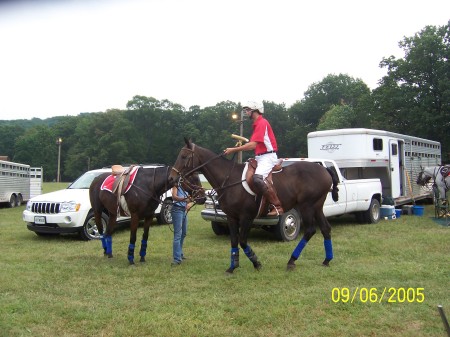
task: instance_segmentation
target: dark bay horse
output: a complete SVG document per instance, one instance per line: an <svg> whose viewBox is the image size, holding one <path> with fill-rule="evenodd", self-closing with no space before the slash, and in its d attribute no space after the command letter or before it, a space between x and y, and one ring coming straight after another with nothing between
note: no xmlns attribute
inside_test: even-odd
<svg viewBox="0 0 450 337"><path fill-rule="evenodd" d="M203 173L208 181L217 192L221 208L227 215L231 242L231 263L226 272L231 274L239 265L239 244L255 268L260 270L261 264L253 250L247 243L247 239L253 220L257 216L258 205L253 196L246 192L241 183L245 164L240 164L216 154L185 139L186 144L181 150L170 174L170 182L174 182L196 171ZM323 206L331 187L333 200L337 201L338 196L337 179L336 175L317 163L307 162L298 162L283 168L282 172L273 175L273 181L284 210L295 208L301 215L304 227L304 235L293 252L287 266L288 270L295 268L295 263L306 244L316 232L315 224L319 227L324 238L325 258L322 264L328 266L333 256L331 237L331 227L323 212Z"/></svg>
<svg viewBox="0 0 450 337"><path fill-rule="evenodd" d="M161 202L160 198L173 184L169 184L168 178L171 171L171 167L165 165L157 167L140 167L137 172L134 180L129 189L123 194L131 217L130 232L130 240L128 250L128 258L130 265L134 265L134 253L137 229L139 224L139 220L144 219L144 232L142 237L140 253L140 262L145 262L145 257L146 253L149 230L155 211ZM97 227L101 236L102 245L105 255L112 259L112 235L116 225L119 208L117 195L107 190L102 190L101 186L110 173L106 173L95 178L90 187L90 199L94 214ZM205 193L200 181L198 174L194 174L180 182L185 190L190 194L194 196L195 202L201 204L205 199ZM104 231L101 219L101 214L106 211L109 217L105 233Z"/></svg>

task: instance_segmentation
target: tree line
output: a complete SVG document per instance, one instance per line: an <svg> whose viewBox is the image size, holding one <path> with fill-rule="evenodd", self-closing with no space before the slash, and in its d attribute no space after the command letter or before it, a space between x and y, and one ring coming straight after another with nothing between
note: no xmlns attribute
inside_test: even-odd
<svg viewBox="0 0 450 337"><path fill-rule="evenodd" d="M278 140L280 157L307 156L307 135L310 131L355 127L379 129L416 136L441 142L444 163L450 161L450 66L448 61L450 53L450 22L443 26L427 26L412 37L404 37L398 46L404 50L404 57L397 59L392 56L382 59L379 66L387 70L387 75L380 80L378 87L372 90L361 80L345 74L329 74L319 82L310 85L302 98L290 107L270 101L264 101L265 116L271 123ZM172 165L179 150L183 145L184 136L217 153L234 144L229 135L239 133L240 123L231 117L234 112L240 115L240 102L225 101L209 107L192 106L187 109L181 105L169 101L143 96L135 96L128 102L125 110L113 109L104 112L86 113L75 116L55 117L43 120L36 118L30 120L0 121L0 155L6 155L13 161L43 168L45 182L56 179L58 159L58 146L55 141L62 137L61 152L61 171L62 181L71 181L87 170L115 164L138 163L160 163ZM243 121L244 135L251 136L251 121ZM253 154L243 153L244 160Z"/></svg>

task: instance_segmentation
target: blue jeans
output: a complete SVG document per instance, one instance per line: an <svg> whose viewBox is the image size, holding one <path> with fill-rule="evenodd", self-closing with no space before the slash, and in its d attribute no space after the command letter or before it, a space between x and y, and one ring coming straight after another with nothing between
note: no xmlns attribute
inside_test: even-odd
<svg viewBox="0 0 450 337"><path fill-rule="evenodd" d="M188 222L187 215L184 209L177 207L172 207L171 213L172 217L173 227L174 231L173 248L173 262L178 263L182 263L183 253L183 243L187 233L187 226Z"/></svg>

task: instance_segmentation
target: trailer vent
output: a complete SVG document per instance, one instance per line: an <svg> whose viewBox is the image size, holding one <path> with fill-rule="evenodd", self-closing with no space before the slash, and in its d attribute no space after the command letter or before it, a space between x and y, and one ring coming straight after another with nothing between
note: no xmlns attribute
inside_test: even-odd
<svg viewBox="0 0 450 337"><path fill-rule="evenodd" d="M60 212L60 203L40 202L34 202L32 206L32 211L33 213L42 214L56 214Z"/></svg>

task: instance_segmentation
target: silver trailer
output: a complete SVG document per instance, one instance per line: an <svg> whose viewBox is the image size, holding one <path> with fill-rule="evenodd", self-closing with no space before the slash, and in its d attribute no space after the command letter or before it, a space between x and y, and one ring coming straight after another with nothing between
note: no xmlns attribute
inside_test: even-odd
<svg viewBox="0 0 450 337"><path fill-rule="evenodd" d="M340 168L344 177L348 179L379 178L382 184L383 197L392 199L395 205L400 205L427 198L432 198L432 192L430 188L420 186L415 183L422 167L441 165L441 144L436 141L380 130L357 128L353 129L340 129L312 132L308 134L308 157L320 157L335 160Z"/></svg>
<svg viewBox="0 0 450 337"><path fill-rule="evenodd" d="M30 165L16 163L4 160L0 160L0 203L6 203L10 207L20 206L24 201L28 201L30 198Z"/></svg>

